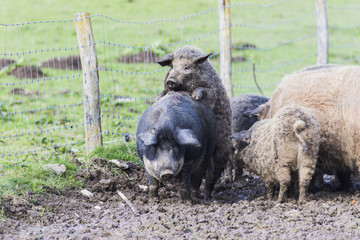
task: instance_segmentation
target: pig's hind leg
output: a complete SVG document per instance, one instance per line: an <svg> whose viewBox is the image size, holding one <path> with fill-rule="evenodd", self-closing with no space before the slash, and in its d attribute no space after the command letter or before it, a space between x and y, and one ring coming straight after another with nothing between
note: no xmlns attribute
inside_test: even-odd
<svg viewBox="0 0 360 240"><path fill-rule="evenodd" d="M287 197L287 191L291 182L291 170L289 166L283 166L279 168L276 174L277 174L280 186L278 199L277 202L281 203L286 201Z"/></svg>
<svg viewBox="0 0 360 240"><path fill-rule="evenodd" d="M275 188L275 184L271 181L266 181L266 179L263 179L266 189L267 199L270 200L274 200Z"/></svg>
<svg viewBox="0 0 360 240"><path fill-rule="evenodd" d="M298 203L301 204L305 203L306 201L306 196L311 180L313 175L315 171L314 168L305 166L302 166L299 170L299 196Z"/></svg>

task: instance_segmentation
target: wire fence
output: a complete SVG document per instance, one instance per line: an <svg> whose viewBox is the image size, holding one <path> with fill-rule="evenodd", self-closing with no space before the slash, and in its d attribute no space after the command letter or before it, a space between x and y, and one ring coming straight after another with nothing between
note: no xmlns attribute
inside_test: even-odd
<svg viewBox="0 0 360 240"><path fill-rule="evenodd" d="M0 25L0 41L3 45L0 49L0 160L0 171L11 171L12 166L29 163L29 159L37 161L62 158L85 153L85 135L83 75L80 59L74 20L59 20ZM133 139L136 132L137 123L144 110L153 103L163 87L163 79L167 71L155 63L159 58L185 45L195 45L207 52L212 52L211 63L219 71L219 9L216 5L212 9L176 19L163 19L144 22L135 22L123 21L103 15L92 15L91 20L98 62L100 113L103 143L107 144ZM244 93L259 93L254 80L254 74L265 95L269 97L283 76L303 67L316 64L317 54L317 33L315 3L311 1L281 0L269 4L231 3L232 79L234 96ZM360 55L359 44L360 25L355 16L360 7L354 2L346 5L334 0L328 1L328 14L330 47L329 52L329 63L358 64Z"/></svg>

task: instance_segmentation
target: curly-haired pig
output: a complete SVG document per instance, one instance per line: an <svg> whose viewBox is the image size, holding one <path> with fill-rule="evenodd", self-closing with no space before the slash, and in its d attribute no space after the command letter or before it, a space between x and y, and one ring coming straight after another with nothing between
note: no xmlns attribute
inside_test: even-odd
<svg viewBox="0 0 360 240"><path fill-rule="evenodd" d="M164 57L157 62L162 66L171 66L164 79L164 89L159 97L163 96L170 91L185 91L191 94L193 98L197 100L202 99L209 103L213 110L216 118L217 134L215 153L213 157L214 167L214 176L212 185L212 189L216 182L221 176L225 168L228 161L231 157L231 143L229 137L231 134L231 114L230 101L224 86L215 69L208 60L208 57L212 54L206 54L198 48L193 46L185 46Z"/></svg>
<svg viewBox="0 0 360 240"><path fill-rule="evenodd" d="M232 114L232 121L231 128L233 134L239 132L243 130L248 130L258 119L257 115L251 113L257 108L264 103L268 102L269 98L260 95L250 94L241 94L241 95L234 97L230 99ZM230 177L232 176L232 169L234 169L234 179L236 180L242 176L243 170L243 163L239 156L235 156L235 148L240 152L244 147L245 149L246 144L240 141L237 146L232 149L233 158L228 162L227 171L227 176Z"/></svg>
<svg viewBox="0 0 360 240"><path fill-rule="evenodd" d="M150 185L150 197L154 197L158 196L159 181L166 181L176 177L179 182L179 192L182 200L188 200L199 197L199 189L203 178L206 177L205 193L205 197L209 197L212 191L211 187L213 174L212 156L215 148L216 140L216 128L215 117L210 106L203 100L197 101L190 97L189 94L182 92L171 92L157 101L144 112L139 121L136 135L137 139L137 150L140 158L143 161Z"/></svg>
<svg viewBox="0 0 360 240"><path fill-rule="evenodd" d="M342 190L353 190L353 185L351 181L351 173L359 172L360 166L360 123L359 119L360 113L359 101L360 83L360 66L321 65L319 66L311 66L288 75L283 78L274 92L269 102L270 108L268 115L269 118L273 117L279 109L288 104L299 105L311 109L315 114L321 127L322 139L320 143L319 158L320 162L319 170L326 172L335 172L338 178Z"/></svg>
<svg viewBox="0 0 360 240"><path fill-rule="evenodd" d="M280 187L278 199L278 203L286 200L288 188L291 182L292 173L297 173L299 184L299 203L304 203L307 191L312 177L314 173L317 161L321 136L320 126L314 114L310 110L298 106L288 105L279 110L272 119L267 119L256 122L249 130L240 132L232 135L233 144L237 144L238 141L245 141L248 145L241 151L240 155L246 166L250 171L260 175L266 187L268 199L272 199L275 191L275 186L279 183Z"/></svg>

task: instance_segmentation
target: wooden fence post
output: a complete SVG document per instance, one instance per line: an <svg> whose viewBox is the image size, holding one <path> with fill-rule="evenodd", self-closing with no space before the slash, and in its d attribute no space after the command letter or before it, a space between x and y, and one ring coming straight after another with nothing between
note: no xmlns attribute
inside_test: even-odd
<svg viewBox="0 0 360 240"><path fill-rule="evenodd" d="M317 29L318 36L318 53L317 64L319 65L328 63L328 50L329 46L328 41L328 26L327 21L326 4L326 0L316 0L317 23L317 25L318 31Z"/></svg>
<svg viewBox="0 0 360 240"><path fill-rule="evenodd" d="M102 146L101 118L100 115L100 102L99 79L97 68L97 59L93 34L92 31L90 15L87 11L84 13L79 13L75 14L75 22L79 49L82 66L83 76L84 100L84 116L86 136L86 146L87 154L89 154L97 147Z"/></svg>
<svg viewBox="0 0 360 240"><path fill-rule="evenodd" d="M221 78L226 90L229 97L233 96L232 82L231 75L231 28L230 5L230 0L218 0L219 14L219 20L220 42L220 78Z"/></svg>

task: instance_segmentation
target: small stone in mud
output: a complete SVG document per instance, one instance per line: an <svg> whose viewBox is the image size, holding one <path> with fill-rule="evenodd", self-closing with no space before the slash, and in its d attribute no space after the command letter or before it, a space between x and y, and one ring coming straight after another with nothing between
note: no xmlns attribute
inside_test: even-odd
<svg viewBox="0 0 360 240"><path fill-rule="evenodd" d="M285 213L286 215L294 217L299 217L300 215L300 211L294 209L286 212Z"/></svg>
<svg viewBox="0 0 360 240"><path fill-rule="evenodd" d="M164 207L160 206L157 208L157 211L162 212L166 212L166 209Z"/></svg>
<svg viewBox="0 0 360 240"><path fill-rule="evenodd" d="M113 164L120 169L123 170L129 169L129 165L124 161L120 160L120 161L116 159L111 159L113 160L109 160L109 163Z"/></svg>
<svg viewBox="0 0 360 240"><path fill-rule="evenodd" d="M97 210L101 210L101 208L102 207L98 206L93 207Z"/></svg>
<svg viewBox="0 0 360 240"><path fill-rule="evenodd" d="M47 164L42 167L46 170L50 170L58 175L61 175L65 173L66 171L66 166L61 164Z"/></svg>
<svg viewBox="0 0 360 240"><path fill-rule="evenodd" d="M116 190L115 189L115 182L111 179L101 179L99 182L100 186L101 184L101 189L112 191Z"/></svg>
<svg viewBox="0 0 360 240"><path fill-rule="evenodd" d="M90 198L94 197L93 193L92 193L89 191L85 189L83 189L80 193L85 196Z"/></svg>
<svg viewBox="0 0 360 240"><path fill-rule="evenodd" d="M144 185L138 185L139 189L144 192L147 192L148 190L148 186Z"/></svg>

